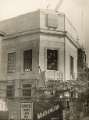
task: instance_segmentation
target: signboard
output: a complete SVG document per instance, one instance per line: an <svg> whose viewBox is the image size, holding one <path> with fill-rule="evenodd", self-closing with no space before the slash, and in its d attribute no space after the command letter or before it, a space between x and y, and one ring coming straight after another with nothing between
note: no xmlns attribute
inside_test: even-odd
<svg viewBox="0 0 89 120"><path fill-rule="evenodd" d="M21 120L33 120L33 103L21 103Z"/></svg>

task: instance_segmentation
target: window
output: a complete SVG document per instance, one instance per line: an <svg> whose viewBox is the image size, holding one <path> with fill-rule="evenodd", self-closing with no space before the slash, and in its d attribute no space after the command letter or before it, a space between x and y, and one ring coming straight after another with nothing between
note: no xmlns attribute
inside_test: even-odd
<svg viewBox="0 0 89 120"><path fill-rule="evenodd" d="M52 50L48 49L47 52L47 69L50 70L57 70L58 68L58 51L56 50Z"/></svg>
<svg viewBox="0 0 89 120"><path fill-rule="evenodd" d="M24 51L24 71L27 72L32 71L32 50L31 49L29 50Z"/></svg>
<svg viewBox="0 0 89 120"><path fill-rule="evenodd" d="M14 97L14 85L8 85L7 88L7 97Z"/></svg>
<svg viewBox="0 0 89 120"><path fill-rule="evenodd" d="M28 97L31 96L31 86L32 88L31 84L23 84L22 89L22 94L24 97Z"/></svg>
<svg viewBox="0 0 89 120"><path fill-rule="evenodd" d="M70 57L70 73L73 77L74 69L74 59L71 55Z"/></svg>
<svg viewBox="0 0 89 120"><path fill-rule="evenodd" d="M14 53L8 53L8 65L7 70L8 68L8 73L12 73L16 71L16 52L12 52Z"/></svg>

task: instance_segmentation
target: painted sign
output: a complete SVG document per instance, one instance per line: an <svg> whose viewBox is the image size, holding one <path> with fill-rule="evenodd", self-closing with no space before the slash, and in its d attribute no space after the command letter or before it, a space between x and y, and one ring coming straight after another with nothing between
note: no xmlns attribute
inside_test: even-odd
<svg viewBox="0 0 89 120"><path fill-rule="evenodd" d="M21 120L33 120L33 103L21 103Z"/></svg>

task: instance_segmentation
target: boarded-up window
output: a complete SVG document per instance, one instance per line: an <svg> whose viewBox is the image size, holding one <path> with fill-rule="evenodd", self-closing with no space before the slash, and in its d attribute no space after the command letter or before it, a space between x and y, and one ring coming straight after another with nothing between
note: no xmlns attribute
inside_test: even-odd
<svg viewBox="0 0 89 120"><path fill-rule="evenodd" d="M31 95L31 89L32 85L30 84L23 84L22 89L22 95L25 97L30 97Z"/></svg>
<svg viewBox="0 0 89 120"><path fill-rule="evenodd" d="M27 72L32 71L32 49L24 51L24 71Z"/></svg>
<svg viewBox="0 0 89 120"><path fill-rule="evenodd" d="M8 53L8 66L7 67L8 73L12 73L16 71L16 52L11 52L13 53Z"/></svg>
<svg viewBox="0 0 89 120"><path fill-rule="evenodd" d="M14 85L8 85L7 88L7 94L6 94L8 98L10 98L14 97Z"/></svg>
<svg viewBox="0 0 89 120"><path fill-rule="evenodd" d="M57 50L53 50L47 49L47 69L50 70L57 70L58 68L58 51Z"/></svg>

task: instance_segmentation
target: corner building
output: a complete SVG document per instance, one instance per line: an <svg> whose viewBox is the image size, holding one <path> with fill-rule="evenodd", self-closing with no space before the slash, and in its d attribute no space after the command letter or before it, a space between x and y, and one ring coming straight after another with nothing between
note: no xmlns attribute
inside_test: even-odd
<svg viewBox="0 0 89 120"><path fill-rule="evenodd" d="M70 80L76 80L77 78L77 51L80 46L79 45L77 39L78 41L78 36L75 29L65 15L61 13L49 10L37 10L37 11L29 13L13 18L0 22L0 31L4 31L3 36L1 34L0 47L1 51L0 52L0 79L1 83L0 85L4 87L4 91L2 91L2 98L7 100L7 106L9 113L9 119L12 120L33 120L34 113L32 112L34 107L33 102L36 96L38 97L40 93L36 93L35 87L36 88L42 88L46 87L49 82L54 82ZM46 113L41 113L42 111L38 113L38 119L42 119L43 120L45 115L51 114L50 112ZM25 114L23 109L25 105L28 110L28 115ZM55 112L56 110L55 105L54 107L53 104L49 106L51 106ZM53 118L49 117L47 117L51 120ZM51 108L45 108L49 110ZM30 106L31 108L27 107Z"/></svg>

